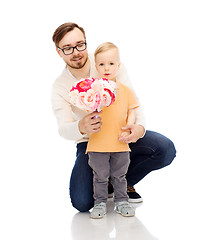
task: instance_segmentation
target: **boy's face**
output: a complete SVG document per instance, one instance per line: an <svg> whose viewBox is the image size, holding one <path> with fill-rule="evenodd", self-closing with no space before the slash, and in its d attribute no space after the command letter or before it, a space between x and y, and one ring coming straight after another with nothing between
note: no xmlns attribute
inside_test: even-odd
<svg viewBox="0 0 207 240"><path fill-rule="evenodd" d="M97 54L96 57L95 61L96 65L96 68L101 78L106 78L109 80L117 81L116 80L117 73L120 65L118 49L114 48Z"/></svg>
<svg viewBox="0 0 207 240"><path fill-rule="evenodd" d="M57 49L57 51L59 54L63 59L68 66L75 69L80 69L86 64L88 57L88 53L86 48L84 51L78 51L75 48L73 53L69 55L65 55L61 50ZM59 48L63 49L64 48L69 47L73 47L77 45L78 44L86 42L83 34L78 28L74 28L73 30L69 32L63 37L59 43Z"/></svg>

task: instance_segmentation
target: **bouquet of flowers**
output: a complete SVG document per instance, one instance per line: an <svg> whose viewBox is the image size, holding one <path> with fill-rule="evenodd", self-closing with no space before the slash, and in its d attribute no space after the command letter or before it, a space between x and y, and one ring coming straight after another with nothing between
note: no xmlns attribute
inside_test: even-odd
<svg viewBox="0 0 207 240"><path fill-rule="evenodd" d="M87 79L82 79L75 84L71 89L69 93L69 96L71 104L79 108L88 112L99 111L105 106L106 107L110 106L115 100L116 94L117 92L116 83L107 79L103 78L97 79L99 78L89 78Z"/></svg>

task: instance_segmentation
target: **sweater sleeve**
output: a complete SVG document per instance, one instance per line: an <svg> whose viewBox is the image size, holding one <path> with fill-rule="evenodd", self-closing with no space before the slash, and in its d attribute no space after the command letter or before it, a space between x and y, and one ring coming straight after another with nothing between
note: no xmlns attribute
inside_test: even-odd
<svg viewBox="0 0 207 240"><path fill-rule="evenodd" d="M58 126L58 131L60 135L61 136L66 139L71 140L77 141L81 139L85 136L80 133L78 125L79 124L79 120L75 120L73 116L72 111L71 104L68 102L66 97L63 97L68 93L65 93L65 89L58 86L54 84L52 88L52 95L51 99L52 103L52 109L57 120Z"/></svg>

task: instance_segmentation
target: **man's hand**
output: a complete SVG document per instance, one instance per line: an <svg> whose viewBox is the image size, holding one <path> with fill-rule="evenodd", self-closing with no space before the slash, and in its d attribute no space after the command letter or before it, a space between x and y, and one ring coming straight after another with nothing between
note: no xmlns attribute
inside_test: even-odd
<svg viewBox="0 0 207 240"><path fill-rule="evenodd" d="M101 117L98 115L102 112L94 112L92 113L88 115L87 115L79 121L79 130L81 134L94 133L99 132L101 128L102 123L101 121Z"/></svg>
<svg viewBox="0 0 207 240"><path fill-rule="evenodd" d="M126 136L122 135L119 136L119 141L120 141L124 143L133 143L135 142L144 135L145 130L143 126L135 124L130 124L132 125L126 125L126 126L122 128L122 130L129 131L130 131L130 135Z"/></svg>

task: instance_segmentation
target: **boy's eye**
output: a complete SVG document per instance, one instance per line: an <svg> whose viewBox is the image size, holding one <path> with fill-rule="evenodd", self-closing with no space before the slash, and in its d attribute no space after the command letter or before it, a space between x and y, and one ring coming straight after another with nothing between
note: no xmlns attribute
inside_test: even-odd
<svg viewBox="0 0 207 240"><path fill-rule="evenodd" d="M110 65L114 65L113 61L112 63L111 61Z"/></svg>
<svg viewBox="0 0 207 240"><path fill-rule="evenodd" d="M99 66L104 66L104 64L102 63L100 63Z"/></svg>

